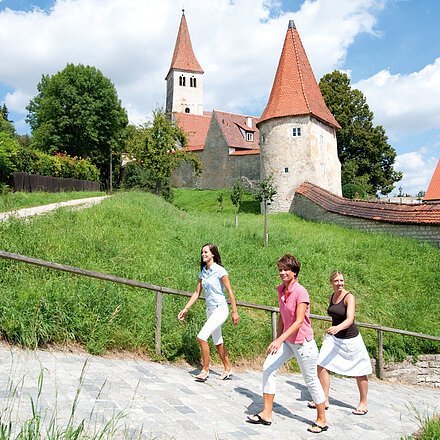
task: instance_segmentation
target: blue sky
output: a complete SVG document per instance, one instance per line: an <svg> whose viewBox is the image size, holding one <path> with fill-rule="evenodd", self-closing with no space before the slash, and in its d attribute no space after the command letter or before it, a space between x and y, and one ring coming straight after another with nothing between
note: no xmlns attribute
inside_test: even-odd
<svg viewBox="0 0 440 440"><path fill-rule="evenodd" d="M205 72L204 81L205 111L214 109L260 115L264 109L272 84L289 19L294 19L317 79L335 69L348 72L353 86L362 90L375 117L375 124L384 126L391 144L397 152L396 168L404 173L404 179L396 186L411 195L426 189L440 155L440 10L440 2L433 0L311 0L307 1L249 0L188 0L184 3L194 51ZM28 102L36 93L36 86L43 74L53 74L63 69L67 63L79 63L96 66L113 82L132 122L139 123L150 117L153 109L165 105L165 76L168 71L182 9L182 1L130 0L74 0L52 1L0 0L0 103L5 102L19 133L30 132L24 121Z"/></svg>

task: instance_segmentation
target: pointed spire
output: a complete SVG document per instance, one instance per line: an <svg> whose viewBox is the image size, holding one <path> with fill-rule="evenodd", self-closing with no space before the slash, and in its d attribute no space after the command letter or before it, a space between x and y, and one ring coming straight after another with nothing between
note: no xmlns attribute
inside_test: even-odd
<svg viewBox="0 0 440 440"><path fill-rule="evenodd" d="M174 69L188 71L198 73L204 73L194 54L185 15L184 9L182 9L182 15L179 28L171 64L170 69Z"/></svg>
<svg viewBox="0 0 440 440"><path fill-rule="evenodd" d="M315 78L297 30L294 21L290 20L272 89L267 106L263 113L259 122L278 117L290 116L311 115L328 124L336 128L340 128L339 124L329 110L325 103Z"/></svg>
<svg viewBox="0 0 440 440"><path fill-rule="evenodd" d="M427 201L427 202L435 200L435 201L439 201L440 199L440 159L439 159L431 180L427 189L424 198L423 196L423 201Z"/></svg>

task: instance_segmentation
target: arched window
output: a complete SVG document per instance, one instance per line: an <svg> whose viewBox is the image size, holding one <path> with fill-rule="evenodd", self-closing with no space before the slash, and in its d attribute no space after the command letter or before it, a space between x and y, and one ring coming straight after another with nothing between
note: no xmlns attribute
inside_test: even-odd
<svg viewBox="0 0 440 440"><path fill-rule="evenodd" d="M190 79L190 87L194 87L195 89L196 85L196 79L193 75Z"/></svg>
<svg viewBox="0 0 440 440"><path fill-rule="evenodd" d="M185 78L182 74L179 78L179 85L181 86L185 86Z"/></svg>
<svg viewBox="0 0 440 440"><path fill-rule="evenodd" d="M185 113L190 113L190 108L186 107L185 109Z"/></svg>

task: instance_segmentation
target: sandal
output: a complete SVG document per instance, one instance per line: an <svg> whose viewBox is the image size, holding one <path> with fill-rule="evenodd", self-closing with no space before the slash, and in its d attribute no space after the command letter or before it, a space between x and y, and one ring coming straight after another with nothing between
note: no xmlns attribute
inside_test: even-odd
<svg viewBox="0 0 440 440"><path fill-rule="evenodd" d="M318 434L326 431L330 428L329 427L328 425L324 426L322 426L316 423L313 423L307 430L307 431Z"/></svg>
<svg viewBox="0 0 440 440"><path fill-rule="evenodd" d="M233 373L232 372L232 367L229 371L225 371L225 369L218 378L220 380L230 380Z"/></svg>
<svg viewBox="0 0 440 440"><path fill-rule="evenodd" d="M312 409L316 409L316 405L315 402L311 401L307 403L307 407ZM328 410L329 409L329 405L326 405L325 408L325 410Z"/></svg>
<svg viewBox="0 0 440 440"><path fill-rule="evenodd" d="M209 375L209 371L201 370L199 374L195 376L195 380L199 382L204 382L208 379Z"/></svg>

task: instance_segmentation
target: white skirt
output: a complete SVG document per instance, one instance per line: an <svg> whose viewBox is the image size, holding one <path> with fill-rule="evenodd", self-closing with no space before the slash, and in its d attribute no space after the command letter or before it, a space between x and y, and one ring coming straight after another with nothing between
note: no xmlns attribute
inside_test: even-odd
<svg viewBox="0 0 440 440"><path fill-rule="evenodd" d="M326 334L320 350L319 356L316 364L335 373L342 375L355 377L367 375L372 373L371 361L360 333L354 338L345 339L337 338L332 335Z"/></svg>

